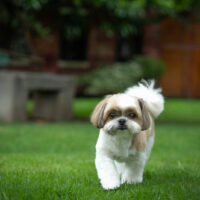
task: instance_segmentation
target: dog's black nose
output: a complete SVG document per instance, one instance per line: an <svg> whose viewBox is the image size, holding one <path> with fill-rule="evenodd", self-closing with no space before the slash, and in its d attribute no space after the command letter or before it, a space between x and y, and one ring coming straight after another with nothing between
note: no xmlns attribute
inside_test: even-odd
<svg viewBox="0 0 200 200"><path fill-rule="evenodd" d="M125 119L119 119L119 124L121 125L125 125L126 121Z"/></svg>

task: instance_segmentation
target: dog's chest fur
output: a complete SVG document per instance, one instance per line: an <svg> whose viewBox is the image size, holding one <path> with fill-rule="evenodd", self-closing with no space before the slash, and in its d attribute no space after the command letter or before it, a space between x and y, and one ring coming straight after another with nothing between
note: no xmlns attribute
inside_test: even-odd
<svg viewBox="0 0 200 200"><path fill-rule="evenodd" d="M137 151L133 144L133 142L134 136L127 133L121 133L113 136L106 133L105 134L103 130L101 130L100 133L96 146L97 151L102 151L101 153L105 154L111 158L118 161L119 162L124 162L126 161L135 155L136 155Z"/></svg>

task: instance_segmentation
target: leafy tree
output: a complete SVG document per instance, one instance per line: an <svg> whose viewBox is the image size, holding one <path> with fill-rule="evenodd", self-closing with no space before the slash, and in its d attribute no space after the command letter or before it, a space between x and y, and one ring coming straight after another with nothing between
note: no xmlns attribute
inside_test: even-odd
<svg viewBox="0 0 200 200"><path fill-rule="evenodd" d="M0 0L0 24L4 24L6 23L13 27L21 27L35 33L44 35L51 29L56 29L64 31L70 35L78 35L83 29L92 24L96 24L102 27L108 32L114 30L124 35L137 31L137 28L147 21L155 21L167 16L184 18L192 14L193 15L198 18L200 17L199 11L200 5L200 1L190 0L108 0L36 0Z"/></svg>

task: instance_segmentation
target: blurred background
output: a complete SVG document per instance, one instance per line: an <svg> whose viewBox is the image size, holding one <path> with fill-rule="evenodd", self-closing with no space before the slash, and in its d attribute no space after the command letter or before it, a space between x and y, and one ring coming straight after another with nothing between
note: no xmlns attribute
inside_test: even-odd
<svg viewBox="0 0 200 200"><path fill-rule="evenodd" d="M200 1L192 0L0 0L0 199L4 200L11 199L25 200L30 199L85 199L89 200L98 199L179 199L184 200L200 198L200 191L200 94ZM120 189L107 192L103 191L98 180L94 164L95 146L99 131L89 123L89 117L94 108L104 95L122 92L142 79L156 79L156 86L162 87L165 98L165 110L156 120L156 140L152 155L144 173L144 182L136 186L124 184Z"/></svg>
<svg viewBox="0 0 200 200"><path fill-rule="evenodd" d="M57 120L71 120L75 113L75 117L88 116L93 106L84 114L80 114L85 111L77 111L79 105L87 106L100 100L93 97L101 97L106 94L120 92L142 79L156 79L158 85L163 88L163 92L166 97L198 99L200 95L200 17L199 11L200 3L193 0L171 0L167 1L163 0L109 0L67 0L1 0L0 7L0 103L4 105L0 110L0 121L24 121L30 116L34 119Z"/></svg>

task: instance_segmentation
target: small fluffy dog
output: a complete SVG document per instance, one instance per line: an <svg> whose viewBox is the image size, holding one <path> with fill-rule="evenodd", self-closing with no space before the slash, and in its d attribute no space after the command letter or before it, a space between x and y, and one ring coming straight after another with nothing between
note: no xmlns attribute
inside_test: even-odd
<svg viewBox="0 0 200 200"><path fill-rule="evenodd" d="M161 93L161 88L154 89L155 82L153 81L148 82L144 81L137 85L129 88L123 93L106 96L96 107L93 112L91 117L91 121L93 125L100 129L100 132L96 146L96 157L95 162L98 175L103 188L107 190L116 188L120 186L120 184L127 183L140 183L143 179L143 171L151 152L154 142L154 119L163 111L164 105L164 99Z"/></svg>

